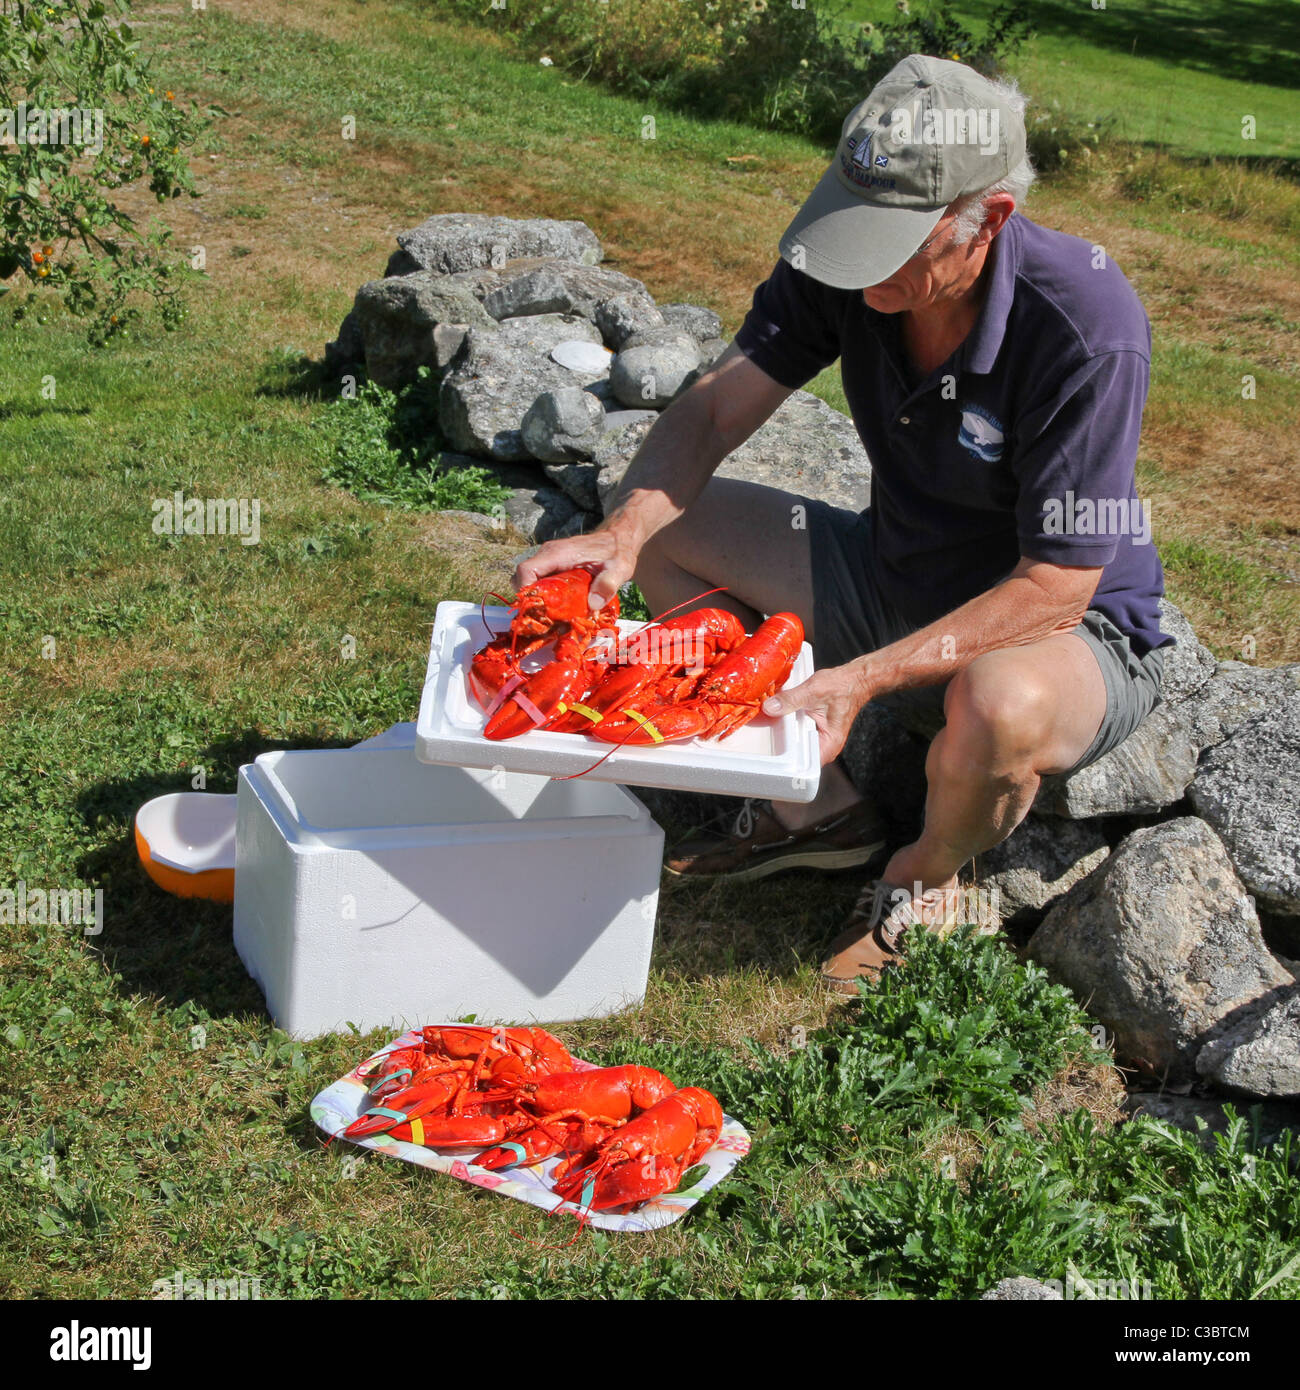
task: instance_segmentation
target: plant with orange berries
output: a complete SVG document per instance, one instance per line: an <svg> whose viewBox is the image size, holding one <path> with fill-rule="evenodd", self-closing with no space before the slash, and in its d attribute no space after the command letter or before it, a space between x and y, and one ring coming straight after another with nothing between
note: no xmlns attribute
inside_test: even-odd
<svg viewBox="0 0 1300 1390"><path fill-rule="evenodd" d="M130 23L130 0L0 0L0 280L0 295L24 285L59 297L69 311L87 320L91 342L106 342L151 308L170 329L183 320L185 289L198 274L171 244L169 231L157 220L144 225L121 206L119 191L145 182L160 204L183 195L198 196L187 156L217 110L182 101L157 81ZM15 317L27 312L27 296L19 296Z"/></svg>

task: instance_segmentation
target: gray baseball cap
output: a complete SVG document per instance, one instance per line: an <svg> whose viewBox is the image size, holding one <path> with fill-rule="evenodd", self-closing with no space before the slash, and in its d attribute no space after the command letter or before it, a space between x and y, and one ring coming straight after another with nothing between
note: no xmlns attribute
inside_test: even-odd
<svg viewBox="0 0 1300 1390"><path fill-rule="evenodd" d="M780 254L796 268L833 287L859 289L885 281L915 254L955 198L982 191L1003 178L1025 158L1024 120L990 81L962 63L913 54L896 65L846 118L833 161L780 240Z"/></svg>

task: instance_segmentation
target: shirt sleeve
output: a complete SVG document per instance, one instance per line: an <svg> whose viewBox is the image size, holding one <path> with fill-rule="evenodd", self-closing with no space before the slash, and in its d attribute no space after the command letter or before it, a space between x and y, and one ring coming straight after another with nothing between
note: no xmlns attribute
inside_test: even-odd
<svg viewBox="0 0 1300 1390"><path fill-rule="evenodd" d="M838 310L829 302L826 288L781 258L769 276L754 292L752 305L734 340L739 349L759 368L782 385L797 390L840 357Z"/></svg>
<svg viewBox="0 0 1300 1390"><path fill-rule="evenodd" d="M1149 384L1149 364L1142 352L1122 348L1085 359L1019 420L1011 464L1018 481L1017 525L1021 554L1030 559L1076 566L1104 566L1116 557L1121 540L1140 531L1142 519L1136 508L1135 471L1142 415Z"/></svg>

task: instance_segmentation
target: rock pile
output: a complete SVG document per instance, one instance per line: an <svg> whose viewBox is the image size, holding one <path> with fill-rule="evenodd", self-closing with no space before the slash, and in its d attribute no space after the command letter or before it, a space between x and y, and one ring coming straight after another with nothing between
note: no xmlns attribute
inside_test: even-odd
<svg viewBox="0 0 1300 1390"><path fill-rule="evenodd" d="M370 379L392 390L408 385L424 365L437 375L440 426L450 445L441 466L472 465L492 469L512 492L505 511L519 531L538 542L594 527L654 418L725 349L717 313L693 304L657 304L642 282L602 264L603 251L595 235L582 223L442 213L401 235L384 277L364 284L325 357L336 375L363 369ZM721 475L768 482L858 508L868 505L870 471L852 423L810 394L798 391L721 469Z"/></svg>
<svg viewBox="0 0 1300 1390"><path fill-rule="evenodd" d="M1209 1082L1229 1094L1300 1100L1300 763L1300 665L1268 670L1213 658L1176 607L1165 602L1161 624L1178 642L1166 651L1163 703L1122 746L1079 774L1047 779L1027 821L976 865L977 881L996 892L1003 923L1029 939L1029 953L1069 986L1113 1035L1118 1056L1148 1075L1184 1088ZM642 282L603 265L600 241L583 223L444 213L401 235L384 277L362 286L326 358L337 374L360 369L383 386L401 388L426 364L437 376L440 425L451 446L441 465L489 467L511 489L508 517L532 541L573 534L595 525L656 416L724 351L720 320L709 308L656 303ZM719 474L774 485L857 510L869 505L870 463L850 421L802 390L723 463ZM913 833L923 809L925 742L874 705L863 712L845 756L853 776L901 838Z"/></svg>

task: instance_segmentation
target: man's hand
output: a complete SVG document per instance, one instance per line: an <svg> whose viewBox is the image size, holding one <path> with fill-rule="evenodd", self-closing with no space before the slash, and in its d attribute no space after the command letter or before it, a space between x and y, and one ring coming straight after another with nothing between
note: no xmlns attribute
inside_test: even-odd
<svg viewBox="0 0 1300 1390"><path fill-rule="evenodd" d="M533 555L519 564L513 578L517 588L546 575L583 566L592 570L593 578L589 594L589 605L594 611L603 608L633 575L637 559L637 549L620 530L607 526L586 534L547 542Z"/></svg>
<svg viewBox="0 0 1300 1390"><path fill-rule="evenodd" d="M770 698L763 703L763 714L777 716L802 709L811 716L819 731L820 761L822 766L828 765L841 753L856 716L872 697L871 687L861 671L853 664L816 671L807 681Z"/></svg>

